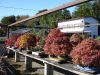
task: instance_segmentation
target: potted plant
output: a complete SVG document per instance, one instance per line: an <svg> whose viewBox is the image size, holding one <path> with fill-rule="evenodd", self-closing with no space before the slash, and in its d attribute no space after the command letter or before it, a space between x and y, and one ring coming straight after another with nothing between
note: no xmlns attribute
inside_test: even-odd
<svg viewBox="0 0 100 75"><path fill-rule="evenodd" d="M46 54L47 54L54 57L55 56L59 56L57 57L62 56L62 57L68 55L70 53L71 49L71 45L68 38L66 34L61 32L60 31L58 28L54 28L56 29L52 29L48 35L45 42L44 48L43 48ZM55 60L55 57L54 59L55 61L59 61L64 60L62 58ZM53 59L52 58L52 60L53 60Z"/></svg>
<svg viewBox="0 0 100 75"><path fill-rule="evenodd" d="M76 46L71 52L71 55L73 63L78 65L78 68L85 71L91 72L100 71L100 45L98 45L97 41L92 38L89 38L84 40Z"/></svg>

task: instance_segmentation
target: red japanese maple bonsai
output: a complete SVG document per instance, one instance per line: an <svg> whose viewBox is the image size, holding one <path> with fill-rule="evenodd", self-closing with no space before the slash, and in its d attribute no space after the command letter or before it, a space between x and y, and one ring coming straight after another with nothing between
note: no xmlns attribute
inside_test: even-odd
<svg viewBox="0 0 100 75"><path fill-rule="evenodd" d="M100 45L98 45L97 41L91 38L89 38L84 40L74 48L71 53L72 61L76 64L78 64L84 66L91 66L95 67L100 66Z"/></svg>
<svg viewBox="0 0 100 75"><path fill-rule="evenodd" d="M15 43L17 39L20 35L11 35L13 36L9 36L11 37L5 40L5 45L8 46L14 46Z"/></svg>
<svg viewBox="0 0 100 75"><path fill-rule="evenodd" d="M59 29L55 28L56 29L52 29L48 35L45 42L44 49L45 53L49 54L50 55L60 56L64 56L69 54L71 50L71 45L68 38L66 34L61 32L60 31Z"/></svg>

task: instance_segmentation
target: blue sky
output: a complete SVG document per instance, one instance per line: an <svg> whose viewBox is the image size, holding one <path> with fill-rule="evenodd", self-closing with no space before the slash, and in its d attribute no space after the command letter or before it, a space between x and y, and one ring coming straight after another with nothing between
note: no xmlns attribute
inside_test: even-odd
<svg viewBox="0 0 100 75"><path fill-rule="evenodd" d="M19 15L27 15L31 16L36 14L39 10L46 9L51 9L66 3L74 1L75 0L0 0L0 19L5 16L16 15L14 16ZM25 10L21 9L13 9L16 8L24 8ZM75 8L70 8L71 11L75 10L73 9ZM30 10L26 10L27 9L31 9ZM10 7L12 8L7 8Z"/></svg>

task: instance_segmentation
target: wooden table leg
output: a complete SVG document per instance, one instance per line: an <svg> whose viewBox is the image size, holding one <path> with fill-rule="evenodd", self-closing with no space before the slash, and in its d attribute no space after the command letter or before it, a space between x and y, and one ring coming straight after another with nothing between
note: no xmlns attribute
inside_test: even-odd
<svg viewBox="0 0 100 75"><path fill-rule="evenodd" d="M32 58L25 56L25 69L28 70L32 68Z"/></svg>
<svg viewBox="0 0 100 75"><path fill-rule="evenodd" d="M20 60L20 58L19 53L15 52L15 62L21 61Z"/></svg>
<svg viewBox="0 0 100 75"><path fill-rule="evenodd" d="M44 75L53 75L53 66L46 63L44 63Z"/></svg>
<svg viewBox="0 0 100 75"><path fill-rule="evenodd" d="M11 54L13 52L9 49L7 49L7 54Z"/></svg>

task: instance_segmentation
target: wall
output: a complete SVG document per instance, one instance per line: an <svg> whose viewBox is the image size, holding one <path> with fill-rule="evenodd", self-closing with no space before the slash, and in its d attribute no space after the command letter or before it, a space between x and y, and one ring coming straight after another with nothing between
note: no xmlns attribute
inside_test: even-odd
<svg viewBox="0 0 100 75"><path fill-rule="evenodd" d="M86 32L87 33L91 33L92 38L93 37L95 36L93 35L98 36L98 26L84 26L87 21L89 24L96 24L99 22L97 20L91 17L86 17L86 18L74 20L69 21L61 22L58 23L58 28L60 28L61 32L68 33L81 33ZM79 28L79 26L80 26L80 27Z"/></svg>
<svg viewBox="0 0 100 75"><path fill-rule="evenodd" d="M93 37L97 37L98 35L98 26L97 25L93 25L93 24L97 24L99 22L97 20L91 17L90 18L86 18L84 19L84 23L87 22L91 24L89 27L84 26L86 27L83 29L86 31L91 31L91 36ZM92 25L92 26L91 27L91 25Z"/></svg>
<svg viewBox="0 0 100 75"><path fill-rule="evenodd" d="M83 19L78 19L80 20L75 20L63 22L58 23L58 28L61 28L61 32L70 33L79 32L83 32L84 27L81 25L85 24L83 23ZM79 27L80 26L82 27Z"/></svg>

